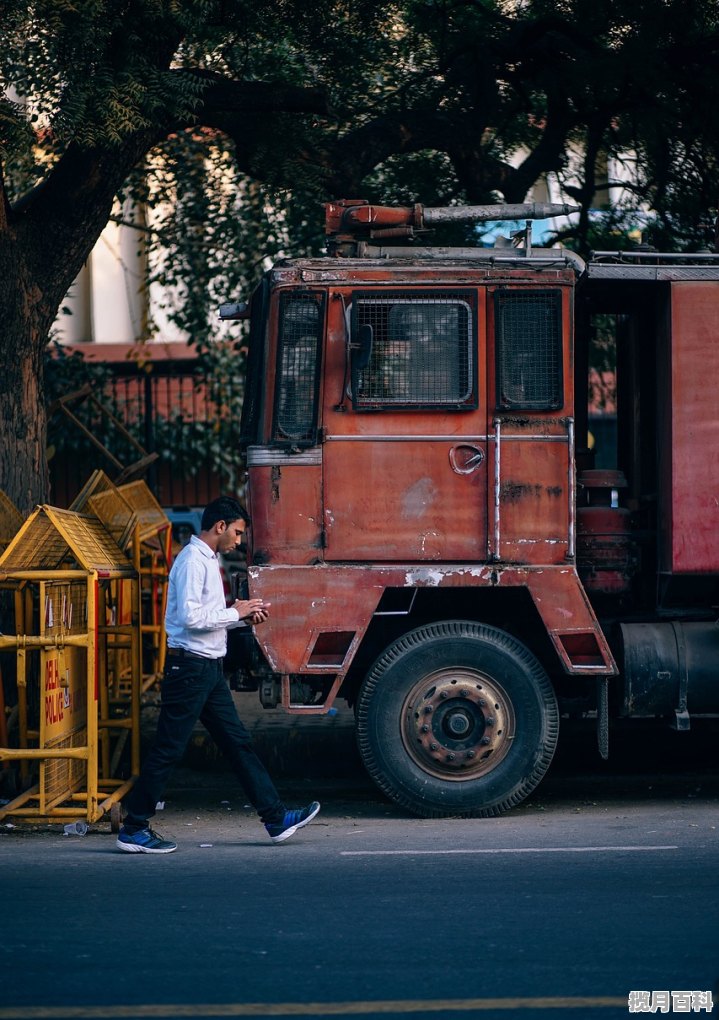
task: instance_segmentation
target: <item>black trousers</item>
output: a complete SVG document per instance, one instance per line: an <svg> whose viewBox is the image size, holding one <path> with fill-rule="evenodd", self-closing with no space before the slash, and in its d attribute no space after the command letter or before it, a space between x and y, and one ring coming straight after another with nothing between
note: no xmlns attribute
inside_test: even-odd
<svg viewBox="0 0 719 1020"><path fill-rule="evenodd" d="M222 669L222 659L204 659L168 656L161 688L161 707L155 741L143 764L139 778L124 801L126 811L125 826L130 829L143 828L154 814L157 802L161 800L172 769L182 758L198 718L226 757L263 822L277 822L283 819L285 808L265 767L255 753L249 732L240 720Z"/></svg>

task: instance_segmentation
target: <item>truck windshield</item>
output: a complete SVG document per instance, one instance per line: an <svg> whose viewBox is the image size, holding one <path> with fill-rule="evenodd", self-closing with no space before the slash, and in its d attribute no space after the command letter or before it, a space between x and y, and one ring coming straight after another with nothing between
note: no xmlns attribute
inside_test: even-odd
<svg viewBox="0 0 719 1020"><path fill-rule="evenodd" d="M370 361L357 375L353 405L358 409L393 407L423 407L466 408L474 398L474 359L472 295L426 292L366 293L353 294L353 336L363 327L371 327L373 340Z"/></svg>

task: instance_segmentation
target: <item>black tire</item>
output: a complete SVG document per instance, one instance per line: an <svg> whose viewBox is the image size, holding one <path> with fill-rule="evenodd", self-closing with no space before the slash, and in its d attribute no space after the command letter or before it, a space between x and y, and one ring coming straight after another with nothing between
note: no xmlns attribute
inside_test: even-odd
<svg viewBox="0 0 719 1020"><path fill-rule="evenodd" d="M532 653L515 638L498 629L469 621L450 621L423 626L401 637L376 660L363 683L358 699L356 728L359 750L367 771L382 791L397 803L420 817L489 817L501 814L522 801L536 787L550 765L558 740L559 716L555 694L546 672Z"/></svg>

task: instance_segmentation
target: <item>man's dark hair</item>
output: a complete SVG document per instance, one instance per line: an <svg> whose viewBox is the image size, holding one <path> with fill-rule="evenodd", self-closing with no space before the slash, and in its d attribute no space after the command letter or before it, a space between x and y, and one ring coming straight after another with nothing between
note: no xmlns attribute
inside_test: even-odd
<svg viewBox="0 0 719 1020"><path fill-rule="evenodd" d="M249 518L246 510L235 498L222 496L212 501L204 508L201 521L201 529L208 532L217 522L222 521L228 524L240 519L247 522Z"/></svg>

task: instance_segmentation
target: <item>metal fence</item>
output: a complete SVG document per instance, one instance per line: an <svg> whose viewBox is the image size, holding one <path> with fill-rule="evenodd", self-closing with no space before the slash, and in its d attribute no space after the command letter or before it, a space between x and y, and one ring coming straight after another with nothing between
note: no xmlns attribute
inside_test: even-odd
<svg viewBox="0 0 719 1020"><path fill-rule="evenodd" d="M71 408L73 416L123 465L137 460L137 451L120 432L112 417L122 423L147 452L158 454L144 476L162 506L201 505L223 492L237 492L241 487L241 465L238 452L239 425L238 414L243 388L242 376L209 383L199 374L196 360L169 360L142 365L135 362L106 363L111 375L102 392L92 394L111 415L102 414L95 401L79 399ZM118 470L77 424L58 410L49 422L51 497L53 504L67 507L95 468L102 468L112 477Z"/></svg>

